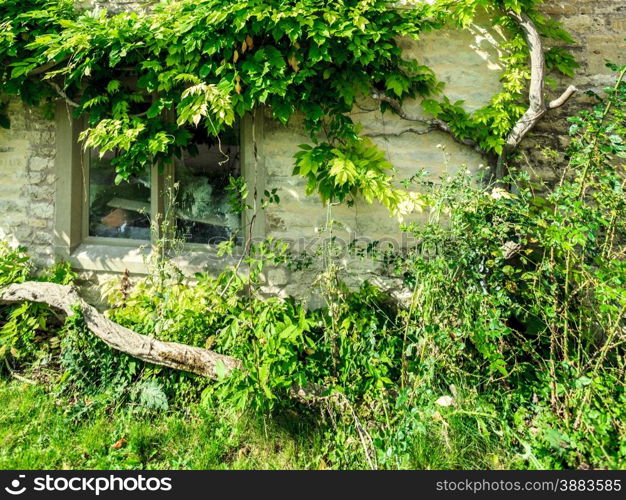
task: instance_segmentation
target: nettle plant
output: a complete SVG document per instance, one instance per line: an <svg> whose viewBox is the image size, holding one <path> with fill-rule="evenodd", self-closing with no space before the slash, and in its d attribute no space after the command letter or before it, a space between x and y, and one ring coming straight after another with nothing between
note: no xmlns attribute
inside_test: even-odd
<svg viewBox="0 0 626 500"><path fill-rule="evenodd" d="M348 201L361 194L369 203L376 199L396 214L411 211L420 200L392 184L393 168L373 143L359 135L359 126L349 114L359 99L373 98L405 119L423 123L422 134L436 129L450 133L455 140L482 152L503 170L507 152L514 148L548 109L562 104L573 92L573 88L548 105L544 101L545 68L571 76L575 61L558 46L544 51L541 38L567 42L571 39L557 24L538 13L539 0L443 0L400 5L384 0L253 0L235 3L228 0L164 0L134 12L110 13L104 10L82 10L71 0L0 0L0 94L19 96L26 104L51 109L51 104L61 97L76 114L86 116L88 127L81 135L84 146L117 153L113 164L120 182L144 171L150 165L167 163L194 145L188 126L202 127L213 137L259 106L267 106L274 118L285 125L295 113L302 113L312 144L303 146L296 159L294 174L308 178L308 192L319 192L323 201ZM417 39L423 33L452 25L467 26L479 12L486 12L493 24L506 30L510 36L502 46L504 67L501 90L486 107L468 114L460 102L451 102L432 70L418 61L405 59L397 42L402 37ZM419 97L430 119L411 117L402 107L405 100ZM1 125L10 126L6 115L0 107ZM530 87L530 100L524 93Z"/></svg>

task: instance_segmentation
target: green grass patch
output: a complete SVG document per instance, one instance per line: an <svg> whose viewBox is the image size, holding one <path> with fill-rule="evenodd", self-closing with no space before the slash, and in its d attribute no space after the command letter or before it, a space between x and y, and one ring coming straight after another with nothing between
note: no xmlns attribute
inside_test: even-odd
<svg viewBox="0 0 626 500"><path fill-rule="evenodd" d="M249 420L219 417L198 403L184 410L171 411L156 415L138 415L127 408L116 407L85 412L79 422L68 411L70 402L47 393L43 387L14 382L1 381L0 389L0 469L276 469L309 467L312 456L309 452L314 443L307 437L293 435L287 430L274 427L265 431L263 426Z"/></svg>

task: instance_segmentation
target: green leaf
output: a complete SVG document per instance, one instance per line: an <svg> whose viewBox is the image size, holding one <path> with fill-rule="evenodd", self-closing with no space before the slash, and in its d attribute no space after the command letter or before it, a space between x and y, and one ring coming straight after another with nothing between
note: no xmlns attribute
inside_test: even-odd
<svg viewBox="0 0 626 500"><path fill-rule="evenodd" d="M424 99L421 103L423 110L427 113L432 115L436 117L440 115L442 111L442 108L440 103L436 101L428 99Z"/></svg>
<svg viewBox="0 0 626 500"><path fill-rule="evenodd" d="M387 77L385 84L387 89L392 91L397 97L402 97L406 91L407 92L410 87L410 80L406 76L399 74L392 74Z"/></svg>

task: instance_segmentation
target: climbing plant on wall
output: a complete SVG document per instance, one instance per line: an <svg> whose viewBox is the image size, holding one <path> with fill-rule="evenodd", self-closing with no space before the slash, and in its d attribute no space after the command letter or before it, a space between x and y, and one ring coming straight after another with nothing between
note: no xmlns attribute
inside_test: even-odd
<svg viewBox="0 0 626 500"><path fill-rule="evenodd" d="M167 162L190 146L193 139L186 126L204 127L209 135L216 135L236 119L260 106L266 106L276 120L286 125L295 112L301 112L312 142L298 153L294 173L307 178L309 192L318 192L323 200L344 200L361 194L367 201L379 200L393 212L410 211L419 200L391 183L392 166L368 139L359 136L359 126L349 114L358 99L371 98L406 119L423 122L429 130L445 130L457 141L493 157L503 157L550 107L543 102L544 68L571 75L574 60L560 48L542 49L541 38L569 42L569 37L557 24L537 13L538 0L440 0L436 2L405 2L402 6L386 0L250 0L242 3L225 0L165 0L140 11L112 14L104 10L81 10L70 0L0 0L0 94L19 96L26 104L45 107L62 97L75 115L85 115L89 127L80 135L86 146L117 153L113 164L120 182L156 163ZM486 11L493 23L511 33L502 47L504 67L501 90L487 106L471 114L445 97L445 88L430 68L404 57L397 42L400 37L418 38L423 33L454 24L461 30L481 11ZM409 116L403 109L404 101L418 97L430 119ZM530 81L530 108L525 93ZM0 125L9 125L5 115Z"/></svg>

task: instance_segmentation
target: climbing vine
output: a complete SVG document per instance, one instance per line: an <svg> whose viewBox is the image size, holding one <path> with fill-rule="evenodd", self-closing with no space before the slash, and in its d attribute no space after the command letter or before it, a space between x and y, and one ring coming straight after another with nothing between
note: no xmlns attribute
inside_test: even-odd
<svg viewBox="0 0 626 500"><path fill-rule="evenodd" d="M439 103L428 100L423 102L424 109L449 124L455 134L460 137L473 139L485 152L502 153L506 137L527 108L526 89L531 77L531 68L529 64L527 39L514 15L524 12L531 17L541 35L556 42L573 43L571 36L557 23L539 13L535 8L543 2L536 0L526 1L512 0L496 1L474 0L459 1L455 0L445 0L442 4L450 11L451 17L459 28L465 28L475 19L478 9L486 10L494 26L504 30L509 34L508 39L500 43L501 61L504 68L500 78L502 85L502 91L493 96L488 105L470 114L464 111L461 103L452 103L444 97ZM561 46L555 45L544 51L545 63L549 70L571 77L577 64L571 55ZM554 80L548 82L554 85Z"/></svg>
<svg viewBox="0 0 626 500"><path fill-rule="evenodd" d="M359 126L349 114L359 99L377 98L383 110L389 109L405 117L401 104L410 98L420 98L424 109L432 118L428 124L487 154L501 154L509 134L526 109L525 89L532 77L529 62L528 38L515 16L529 18L542 36L566 43L570 38L557 24L536 12L540 0L440 0L436 2L406 2L402 7L386 0L250 0L242 3L225 0L166 0L139 11L112 14L104 10L81 10L70 0L0 0L0 94L19 96L26 103L50 110L53 102L62 97L75 115L85 115L88 126L81 136L84 146L117 153L113 163L119 182L141 173L150 165L168 162L193 146L193 127L203 127L213 137L258 106L266 106L276 120L286 125L295 113L301 113L312 143L298 152L294 173L308 178L308 192L319 192L321 199L342 201L360 195L370 202L377 198L394 213L411 211L418 199L395 187L391 180L393 168L373 143L359 135ZM400 37L419 38L420 34L455 24L461 29L471 23L479 11L486 11L493 24L511 33L501 48L503 55L502 89L486 107L472 113L465 112L461 102L451 103L432 70L416 61L404 59L397 41ZM561 48L551 48L544 53L547 68L571 75L575 62ZM10 125L0 106L0 125Z"/></svg>

